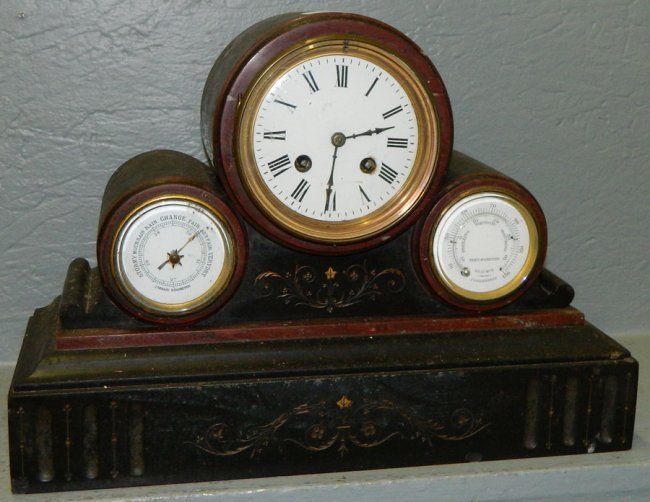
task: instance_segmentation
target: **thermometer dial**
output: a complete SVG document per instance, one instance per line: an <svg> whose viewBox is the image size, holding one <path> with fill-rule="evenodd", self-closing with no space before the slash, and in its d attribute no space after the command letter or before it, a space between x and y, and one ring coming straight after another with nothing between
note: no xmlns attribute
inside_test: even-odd
<svg viewBox="0 0 650 502"><path fill-rule="evenodd" d="M440 298L454 306L465 310L482 311L499 308L516 300L530 287L542 268L546 252L547 239L546 222L539 204L525 187L500 172L458 152L453 152L447 184L442 190L443 194L415 233L416 250L424 278Z"/></svg>
<svg viewBox="0 0 650 502"><path fill-rule="evenodd" d="M440 221L433 235L431 249L435 273L444 285L457 295L470 300L481 301L492 300L510 294L526 280L537 257L538 237L531 213L520 203L509 195L495 192L481 192L462 198L450 207Z"/></svg>
<svg viewBox="0 0 650 502"><path fill-rule="evenodd" d="M121 292L136 305L150 312L163 315L173 314L178 315L197 311L213 300L226 286L233 270L234 251L232 238L223 222L217 214L199 201L187 197L169 196L150 201L135 209L118 231L114 248L113 267Z"/></svg>

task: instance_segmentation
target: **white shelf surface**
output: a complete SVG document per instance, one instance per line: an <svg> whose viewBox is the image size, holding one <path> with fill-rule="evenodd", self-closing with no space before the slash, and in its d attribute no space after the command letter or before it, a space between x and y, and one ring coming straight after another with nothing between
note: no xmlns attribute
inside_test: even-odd
<svg viewBox="0 0 650 502"><path fill-rule="evenodd" d="M40 495L12 495L10 488L8 455L6 398L14 366L0 363L0 392L4 398L0 414L2 430L0 434L0 500L24 501L35 500L45 501L82 500L135 501L145 500L168 501L243 501L286 502L308 500L314 502L353 502L476 500L590 500L650 500L650 334L616 337L640 363L640 372L634 441L630 451L541 458L470 463L437 466L269 478L90 491L68 492Z"/></svg>

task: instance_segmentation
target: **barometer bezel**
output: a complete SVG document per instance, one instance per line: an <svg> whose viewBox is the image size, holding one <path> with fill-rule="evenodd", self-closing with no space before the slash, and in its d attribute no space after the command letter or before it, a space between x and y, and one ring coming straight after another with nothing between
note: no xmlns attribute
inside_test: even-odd
<svg viewBox="0 0 650 502"><path fill-rule="evenodd" d="M191 156L171 150L156 150L143 153L127 161L115 171L108 183L103 197L97 236L97 256L99 275L104 289L110 299L120 308L137 319L154 324L169 325L191 324L211 315L224 305L240 285L245 268L248 251L247 240L244 228L225 200L218 195L218 190L207 166ZM170 198L187 200L200 205L205 211L213 214L214 218L229 237L232 251L227 258L228 277L217 288L211 288L206 297L189 305L180 304L164 310L147 299L134 296L115 269L116 242L120 231L137 212L140 207ZM171 249L161 250L163 258Z"/></svg>

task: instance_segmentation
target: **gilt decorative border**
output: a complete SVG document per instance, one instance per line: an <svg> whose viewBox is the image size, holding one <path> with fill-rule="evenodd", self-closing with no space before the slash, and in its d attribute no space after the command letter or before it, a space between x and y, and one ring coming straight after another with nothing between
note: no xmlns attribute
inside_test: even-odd
<svg viewBox="0 0 650 502"><path fill-rule="evenodd" d="M255 287L260 297L273 297L287 305L306 306L317 309L322 309L330 313L337 309L341 309L365 302L374 301L378 296L397 293L403 290L406 282L403 274L399 269L391 268L380 270L368 267L366 261L362 264L354 264L342 270L338 270L331 266L327 270L318 272L314 267L303 265L296 265L293 272L283 272L269 271L261 273L255 278Z"/></svg>
<svg viewBox="0 0 650 502"><path fill-rule="evenodd" d="M247 452L252 459L272 448L282 449L285 444L292 444L310 452L323 452L335 449L342 458L352 450L373 448L393 440L421 441L431 448L435 441L461 441L476 435L489 426L467 408L459 408L452 412L443 423L429 417L422 416L411 408L399 406L388 400L365 401L358 404L343 394L335 403L323 401L313 404L305 403L277 416L274 420L261 425L249 422L234 424L219 422L210 426L190 444L207 453L222 457L234 456Z"/></svg>

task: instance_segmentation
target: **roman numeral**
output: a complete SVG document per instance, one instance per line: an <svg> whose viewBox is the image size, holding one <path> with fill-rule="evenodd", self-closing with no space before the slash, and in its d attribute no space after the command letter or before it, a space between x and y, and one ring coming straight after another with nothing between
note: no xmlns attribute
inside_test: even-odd
<svg viewBox="0 0 650 502"><path fill-rule="evenodd" d="M382 163L379 174L380 178L390 184L394 182L398 174L396 171L384 163Z"/></svg>
<svg viewBox="0 0 650 502"><path fill-rule="evenodd" d="M296 109L297 108L296 105L291 104L287 102L281 100L275 99L274 102L275 102L290 108L292 109Z"/></svg>
<svg viewBox="0 0 650 502"><path fill-rule="evenodd" d="M377 76L365 94L366 97L370 94L379 79Z"/></svg>
<svg viewBox="0 0 650 502"><path fill-rule="evenodd" d="M361 186L359 186L360 193L363 199L365 199L366 202L370 202L370 199L366 192L365 192Z"/></svg>
<svg viewBox="0 0 650 502"><path fill-rule="evenodd" d="M388 139L387 137L387 147L398 148L407 148L408 146L408 139L404 138L393 138L389 137Z"/></svg>
<svg viewBox="0 0 650 502"><path fill-rule="evenodd" d="M402 106L400 105L382 114L383 118L386 119L387 119L395 115L403 110Z"/></svg>
<svg viewBox="0 0 650 502"><path fill-rule="evenodd" d="M291 194L291 196L301 203L307 192L311 185L304 179L302 179Z"/></svg>
<svg viewBox="0 0 650 502"><path fill-rule="evenodd" d="M349 67L344 65L336 65L337 79L337 87L343 87L347 88L348 84L348 71Z"/></svg>
<svg viewBox="0 0 650 502"><path fill-rule="evenodd" d="M282 131L268 131L263 133L263 135L264 139L279 140L286 140L286 130Z"/></svg>
<svg viewBox="0 0 650 502"><path fill-rule="evenodd" d="M278 158L268 163L268 168L275 178L276 177L286 171L290 169L291 162L287 154L283 156Z"/></svg>
<svg viewBox="0 0 650 502"><path fill-rule="evenodd" d="M313 93L316 92L320 89L319 88L315 80L311 71L307 71L307 72L302 74L303 78L304 77Z"/></svg>

